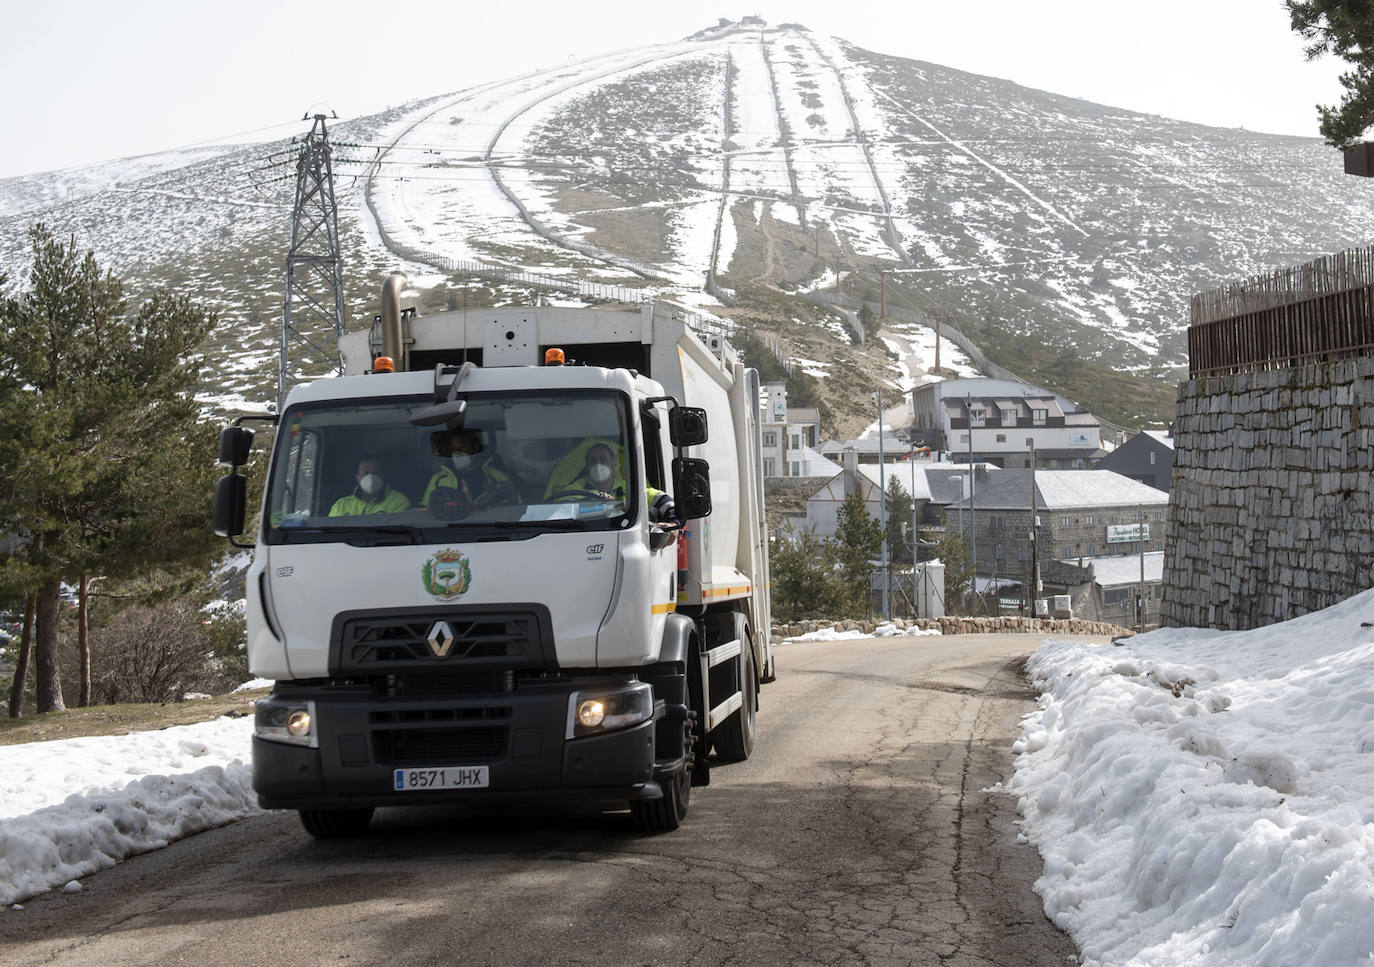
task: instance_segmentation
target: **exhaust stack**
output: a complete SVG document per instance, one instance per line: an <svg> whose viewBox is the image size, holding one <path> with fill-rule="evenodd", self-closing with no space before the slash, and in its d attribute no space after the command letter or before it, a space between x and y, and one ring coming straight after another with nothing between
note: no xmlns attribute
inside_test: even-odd
<svg viewBox="0 0 1374 967"><path fill-rule="evenodd" d="M404 346L401 318L400 296L408 281L405 275L400 273L393 273L383 283L381 298L381 315L382 355L390 357L395 363L398 370L404 371L408 368L402 357Z"/></svg>

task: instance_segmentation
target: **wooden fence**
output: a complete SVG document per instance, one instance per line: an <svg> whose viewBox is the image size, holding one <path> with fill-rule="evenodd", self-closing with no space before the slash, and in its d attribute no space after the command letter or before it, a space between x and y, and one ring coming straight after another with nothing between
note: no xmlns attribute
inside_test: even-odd
<svg viewBox="0 0 1374 967"><path fill-rule="evenodd" d="M1192 378L1295 366L1308 362L1374 354L1374 247L1337 254L1193 297L1192 322L1188 330L1189 371Z"/></svg>

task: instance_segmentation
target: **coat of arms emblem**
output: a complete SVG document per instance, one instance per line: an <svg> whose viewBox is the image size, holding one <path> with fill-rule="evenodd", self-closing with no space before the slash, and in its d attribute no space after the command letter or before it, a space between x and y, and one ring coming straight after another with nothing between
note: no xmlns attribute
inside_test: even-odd
<svg viewBox="0 0 1374 967"><path fill-rule="evenodd" d="M460 596L468 590L471 582L470 561L457 549L448 548L437 552L426 561L422 569L422 579L426 591L432 595L443 600L449 600Z"/></svg>

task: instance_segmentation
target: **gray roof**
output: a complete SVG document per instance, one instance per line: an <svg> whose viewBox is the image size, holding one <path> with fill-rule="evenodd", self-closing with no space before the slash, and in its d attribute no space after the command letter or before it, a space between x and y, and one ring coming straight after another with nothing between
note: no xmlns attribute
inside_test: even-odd
<svg viewBox="0 0 1374 967"><path fill-rule="evenodd" d="M1099 420L1089 412L1084 411L1075 413L1066 413L1064 416L1065 422L1065 426L1100 426Z"/></svg>
<svg viewBox="0 0 1374 967"><path fill-rule="evenodd" d="M1047 395L1016 398L1001 396L945 397L940 400L951 418L968 418L966 404L983 409L988 426L1000 423L1000 413L1011 412L1022 418L1031 419L1033 409L1045 409L1048 417L1070 416L1070 412L1063 409L1055 397ZM1097 420L1084 411L1073 415L1087 418L1083 425L1095 425Z"/></svg>
<svg viewBox="0 0 1374 967"><path fill-rule="evenodd" d="M931 495L924 468L919 464L914 465L906 461L897 462L889 461L882 464L882 482L895 477L908 494L918 500L931 500ZM857 472L864 476L876 486L882 486L879 473L880 464L859 464L856 468Z"/></svg>
<svg viewBox="0 0 1374 967"><path fill-rule="evenodd" d="M1169 499L1167 492L1156 489L1110 470L1035 470L1036 504L1038 509L1050 511L1090 508L1147 506L1154 507L1167 506ZM975 485L974 508L1030 510L1030 469L1017 470L1005 470L978 478ZM967 507L968 500L961 500L951 506L957 509Z"/></svg>
<svg viewBox="0 0 1374 967"><path fill-rule="evenodd" d="M800 476L807 477L832 477L842 471L842 466L828 459L814 449L808 446L802 446L800 461L802 466ZM789 462L796 459L794 451L789 451Z"/></svg>
<svg viewBox="0 0 1374 967"><path fill-rule="evenodd" d="M820 445L819 450L826 455L841 453L846 449L853 449L856 453L877 454L879 450L879 440L875 437L842 441L826 440ZM894 457L909 451L911 445L890 434L884 434L882 444L885 457L889 455Z"/></svg>
<svg viewBox="0 0 1374 967"><path fill-rule="evenodd" d="M1126 586L1136 584L1140 581L1142 555L1138 554L1083 558L1083 564L1093 566L1096 583L1104 588ZM1148 551L1143 554L1145 582L1150 583L1157 583L1162 580L1164 551Z"/></svg>
<svg viewBox="0 0 1374 967"><path fill-rule="evenodd" d="M956 464L940 462L928 464L924 468L928 490L934 503L944 505L951 505L961 499L965 493L968 464Z"/></svg>

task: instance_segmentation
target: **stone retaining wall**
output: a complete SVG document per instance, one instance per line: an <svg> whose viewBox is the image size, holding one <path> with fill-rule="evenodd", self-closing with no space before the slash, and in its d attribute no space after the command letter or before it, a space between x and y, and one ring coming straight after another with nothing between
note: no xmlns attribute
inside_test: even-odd
<svg viewBox="0 0 1374 967"><path fill-rule="evenodd" d="M1114 624L1073 619L1030 618L1013 616L999 617L968 617L947 616L937 619L921 619L909 620L897 618L890 622L903 631L913 627L925 630L937 629L943 634L977 634L1000 633L1104 635L1115 637L1135 634L1132 630ZM830 628L840 631L858 631L864 634L872 634L876 628L886 623L881 620L831 620L810 619L789 623L773 623L772 636L774 643L786 638Z"/></svg>
<svg viewBox="0 0 1374 967"><path fill-rule="evenodd" d="M1164 565L1161 622L1166 625L1245 630L1281 621L1330 606L1374 584L1374 357L1361 358L1189 381L1180 384L1175 427L1175 453Z"/></svg>

